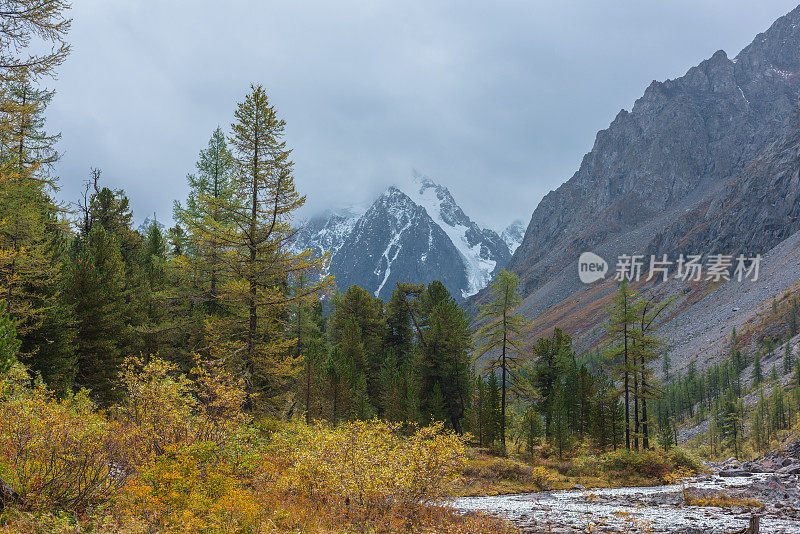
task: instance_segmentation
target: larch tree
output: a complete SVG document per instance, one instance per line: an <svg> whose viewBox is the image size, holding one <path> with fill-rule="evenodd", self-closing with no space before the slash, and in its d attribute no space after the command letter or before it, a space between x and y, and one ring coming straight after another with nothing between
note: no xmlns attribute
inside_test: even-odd
<svg viewBox="0 0 800 534"><path fill-rule="evenodd" d="M33 78L49 75L65 61L71 50L66 38L71 26L71 20L66 15L71 6L67 0L1 0L0 5L0 77L7 78L15 76L24 71ZM32 47L42 53L27 53Z"/></svg>
<svg viewBox="0 0 800 534"><path fill-rule="evenodd" d="M649 449L649 430L648 401L657 398L662 393L656 381L651 364L659 358L659 351L665 346L665 341L656 335L655 330L659 326L663 313L671 303L672 299L657 301L652 297L645 299L641 299L634 303L637 323L632 331L633 341L630 351L634 361L634 367L638 384L635 393L641 406L641 420L639 420L637 409L636 428L636 441L638 445L639 423L641 423L642 444L645 449Z"/></svg>
<svg viewBox="0 0 800 534"><path fill-rule="evenodd" d="M200 152L196 166L196 173L186 176L190 191L184 206L176 201L174 208L174 216L179 228L186 233L182 242L184 247L179 258L185 278L198 292L190 298L206 304L209 313L217 313L220 296L221 279L225 276L222 263L223 249L229 244L221 238L231 232L230 223L231 208L236 202L233 189L234 159L221 129L217 128L212 134L206 149Z"/></svg>
<svg viewBox="0 0 800 534"><path fill-rule="evenodd" d="M63 255L65 227L60 207L51 199L58 185L48 172L58 156L53 146L59 137L45 133L43 112L52 97L53 92L36 88L33 82L44 76L53 75L56 68L67 58L70 49L66 39L72 22L66 15L71 5L63 0L1 0L0 5L0 299L5 300L8 312L18 327L22 355L28 357L33 369L39 372L59 391L64 391L68 383L52 383L55 378L68 375L71 367L69 356L71 351L69 309L61 300L60 261Z"/></svg>
<svg viewBox="0 0 800 534"><path fill-rule="evenodd" d="M0 79L0 298L6 301L9 313L16 322L22 344L20 357L36 372L41 373L45 380L59 392L64 392L70 385L63 379L71 374L71 337L70 308L62 300L63 272L62 267L68 232L63 208L53 200L58 189L57 182L50 172L59 155L54 146L60 136L46 132L44 113L53 95L52 91L35 88L26 70L22 69Z"/></svg>
<svg viewBox="0 0 800 534"><path fill-rule="evenodd" d="M501 395L501 422L500 435L502 451L506 452L506 414L508 381L515 362L523 332L529 324L527 317L514 313L523 300L518 292L519 276L504 269L498 274L490 286L490 303L481 306L481 311L477 322L486 322L475 334L476 344L475 357L479 358L487 354L492 357L489 367L500 369Z"/></svg>
<svg viewBox="0 0 800 534"><path fill-rule="evenodd" d="M631 446L630 404L631 390L631 378L634 373L635 363L631 350L633 342L633 332L636 328L637 318L635 306L635 294L629 290L627 279L623 278L613 301L613 305L609 311L610 319L607 329L614 343L613 354L617 361L616 369L622 382L624 398L625 420L625 436L626 448L630 450Z"/></svg>
<svg viewBox="0 0 800 534"><path fill-rule="evenodd" d="M315 257L312 251L294 253L289 246L295 234L291 224L293 215L306 201L295 189L291 153L284 139L285 122L279 118L262 85L253 85L243 101L237 105L229 143L232 149L234 170L231 179L231 195L214 204L224 225L209 225L207 238L222 245L221 271L225 273L218 299L229 308L225 317L215 318L219 332L231 343L230 364L237 368L262 408L276 410L285 405L297 371L292 353L295 341L289 334L290 306L299 299L321 294L330 285L330 279L321 276L327 264L327 256ZM302 275L311 282L301 294L291 291L292 280Z"/></svg>

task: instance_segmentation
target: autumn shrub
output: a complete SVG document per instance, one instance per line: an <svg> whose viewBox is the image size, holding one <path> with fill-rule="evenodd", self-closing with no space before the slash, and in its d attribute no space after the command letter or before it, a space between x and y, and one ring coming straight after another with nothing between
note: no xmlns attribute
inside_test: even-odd
<svg viewBox="0 0 800 534"><path fill-rule="evenodd" d="M554 474L549 470L541 466L537 466L532 469L531 476L532 481L542 490L550 489L555 479Z"/></svg>
<svg viewBox="0 0 800 534"><path fill-rule="evenodd" d="M21 494L26 506L7 507L0 515L0 533L55 533L79 531L140 533L165 532L229 533L284 532L344 532L364 531L385 534L401 531L462 534L511 532L504 521L481 515L462 516L446 505L467 461L463 439L439 424L421 428L378 421L348 423L337 427L281 422L254 424L242 410L246 399L241 384L214 364L200 362L185 376L171 364L155 359L148 362L129 360L120 379L126 394L122 403L108 412L96 409L85 391L62 399L52 396L42 384L32 387L22 366L0 377L0 476Z"/></svg>
<svg viewBox="0 0 800 534"><path fill-rule="evenodd" d="M686 505L691 506L706 507L729 508L760 508L764 504L755 499L744 497L731 496L724 492L713 492L709 494L695 494L691 489L687 489L683 493Z"/></svg>
<svg viewBox="0 0 800 534"><path fill-rule="evenodd" d="M200 441L190 444L169 446L165 453L156 457L142 469L126 488L120 500L120 504L125 514L138 519L161 532L246 532L257 528L262 511L243 475L226 450L214 441Z"/></svg>
<svg viewBox="0 0 800 534"><path fill-rule="evenodd" d="M0 405L0 477L14 488L28 508L42 508L80 509L109 500L123 478L113 476L112 470L120 453L115 427L102 413L98 412L85 391L59 399L53 397L42 384L30 388L18 389L11 394L8 389Z"/></svg>
<svg viewBox="0 0 800 534"><path fill-rule="evenodd" d="M129 430L128 460L134 474L119 499L124 514L166 532L240 532L255 528L261 511L249 487L258 467L262 464L260 454L263 441L256 430L248 425L250 418L241 411L246 398L241 382L235 380L217 364L198 361L188 375L180 374L174 364L155 359L147 363L134 359L127 362L122 378L127 394L124 402L115 413L120 424Z"/></svg>
<svg viewBox="0 0 800 534"><path fill-rule="evenodd" d="M680 448L674 448L669 451L653 450L645 450L639 451L623 449L605 453L583 457L574 462L572 472L578 475L594 475L603 474L608 477L621 478L636 477L654 481L666 481L673 472L680 470L695 472L702 471L702 466L699 460Z"/></svg>
<svg viewBox="0 0 800 534"><path fill-rule="evenodd" d="M241 381L237 381L218 364L198 360L188 376L178 372L176 364L159 359L154 359L146 363L138 358L127 359L121 378L126 393L123 403L116 409L115 416L123 426L130 429L129 460L134 464L142 463L153 456L162 454L173 445L194 443L200 441L224 441L251 420L241 410L246 398Z"/></svg>
<svg viewBox="0 0 800 534"><path fill-rule="evenodd" d="M465 445L460 437L443 429L441 423L417 429L407 437L400 433L400 425L376 420L369 422L352 422L332 429L322 424L311 426L298 425L273 436L274 454L284 462L282 481L284 490L344 505L362 513L395 506L428 504L439 501L450 494L466 462Z"/></svg>

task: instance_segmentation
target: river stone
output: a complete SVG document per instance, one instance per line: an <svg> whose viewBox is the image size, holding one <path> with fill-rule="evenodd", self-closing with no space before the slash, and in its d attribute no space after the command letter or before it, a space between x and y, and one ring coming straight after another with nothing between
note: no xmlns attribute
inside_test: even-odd
<svg viewBox="0 0 800 534"><path fill-rule="evenodd" d="M781 468L776 471L780 474L784 474L795 475L800 474L800 464L792 464Z"/></svg>
<svg viewBox="0 0 800 534"><path fill-rule="evenodd" d="M741 469L734 469L723 469L719 474L720 477L748 477L752 476L752 473Z"/></svg>

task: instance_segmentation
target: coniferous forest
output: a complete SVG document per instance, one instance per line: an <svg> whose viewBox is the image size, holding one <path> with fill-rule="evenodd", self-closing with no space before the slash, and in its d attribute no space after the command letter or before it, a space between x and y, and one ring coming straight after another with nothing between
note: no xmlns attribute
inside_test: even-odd
<svg viewBox="0 0 800 534"><path fill-rule="evenodd" d="M185 181L186 196L174 202L171 228L137 228L127 191L109 186L109 171L88 166L79 198L64 199L57 170L61 135L48 125L48 110L59 84L56 74L70 56L71 6L66 0L12 0L0 4L0 532L471 532L519 532L514 524L487 513L466 513L461 496L683 483L681 504L751 510L762 504L747 496L695 495L684 485L715 466L701 461L752 461L788 441L800 424L800 358L794 344L800 318L796 295L774 300L764 313L764 333L741 335L733 327L722 357L714 361L695 359L675 371L662 325L681 313L678 298L622 277L599 310L603 332L589 349L555 323L544 330L523 304L529 292L514 269L497 271L478 299L465 304L441 282L398 281L387 300L360 286L340 287L331 272L331 253L296 248L299 214L307 199L297 187L293 150L286 140L287 117L272 103L269 86L253 82L209 135Z"/></svg>

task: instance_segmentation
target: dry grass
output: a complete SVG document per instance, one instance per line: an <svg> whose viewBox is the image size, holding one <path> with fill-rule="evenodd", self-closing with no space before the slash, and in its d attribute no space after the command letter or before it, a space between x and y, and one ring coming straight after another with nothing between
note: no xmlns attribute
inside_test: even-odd
<svg viewBox="0 0 800 534"><path fill-rule="evenodd" d="M683 493L686 505L702 507L735 508L741 507L746 508L759 508L763 506L761 502L755 499L739 497L734 497L729 495L724 492L708 495L693 495L690 489L686 489Z"/></svg>
<svg viewBox="0 0 800 534"><path fill-rule="evenodd" d="M619 450L615 452L597 453L585 452L580 456L561 460L555 457L547 457L542 455L506 458L496 456L481 450L470 449L463 484L456 493L466 496L538 492L544 490L572 489L578 484L588 488L600 488L630 486L651 486L663 484L678 470L685 472L700 472L702 468L698 460L681 449L676 448L668 452L660 451L643 451L639 452Z"/></svg>
<svg viewBox="0 0 800 534"><path fill-rule="evenodd" d="M404 532L423 534L517 534L517 530L505 521L483 514L473 514L461 515L446 507L426 506L414 511L406 510L396 510L391 514L381 513L362 521L355 522L342 511L333 510L322 502L306 502L289 499L278 509L257 524L245 529L208 531L213 532L237 532L253 534L313 533L328 534L350 534L358 532L385 534ZM109 515L99 514L81 518L68 514L49 512L28 512L16 510L8 510L0 516L0 534L73 534L77 532L104 534L148 534L186 531L179 528L171 530L154 530L144 523L130 519L119 519Z"/></svg>
<svg viewBox="0 0 800 534"><path fill-rule="evenodd" d="M464 472L462 487L457 491L461 495L467 496L480 495L491 495L535 492L553 488L555 482L557 478L557 473L542 466L533 466L516 459L493 456L480 451L472 450L469 454L468 462Z"/></svg>

